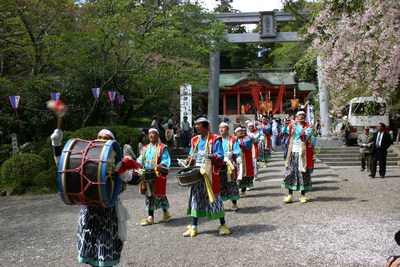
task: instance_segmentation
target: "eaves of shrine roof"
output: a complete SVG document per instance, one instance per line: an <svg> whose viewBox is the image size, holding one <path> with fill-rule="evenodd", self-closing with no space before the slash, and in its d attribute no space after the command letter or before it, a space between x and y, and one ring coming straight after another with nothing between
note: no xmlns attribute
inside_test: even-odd
<svg viewBox="0 0 400 267"><path fill-rule="evenodd" d="M293 72L239 72L235 73L231 72L229 73L220 73L219 78L219 84L220 88L229 87L245 82L263 82L267 83L271 85L276 85L278 86L283 84L288 85L296 85L295 76Z"/></svg>
<svg viewBox="0 0 400 267"><path fill-rule="evenodd" d="M293 70L289 69L272 69L267 71L265 70L255 70L257 71L241 70L236 71L234 70L221 70L219 77L219 88L222 90L231 88L242 83L252 83L257 82L264 83L268 84L272 86L280 86L283 84L287 86L291 86L296 87L297 90L302 91L312 91L317 90L316 86L312 83L308 82L296 82L295 74ZM209 89L205 88L195 88L194 91L198 93L207 93Z"/></svg>

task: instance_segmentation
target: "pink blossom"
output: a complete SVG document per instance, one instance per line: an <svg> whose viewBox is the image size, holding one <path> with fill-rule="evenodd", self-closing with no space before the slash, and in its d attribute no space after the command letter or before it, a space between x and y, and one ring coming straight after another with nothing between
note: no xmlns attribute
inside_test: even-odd
<svg viewBox="0 0 400 267"><path fill-rule="evenodd" d="M377 1L373 0L365 0L364 10L358 13L354 12L350 14L344 12L340 14L335 13L336 16L334 20L333 0L327 0L327 4L316 17L308 32L309 36L315 36L310 49L310 53L321 54L325 64L322 68L334 107L338 107L347 102L349 97L353 97L354 91L367 95L377 92L383 97L387 98L392 94L399 82L400 72L400 1L396 0ZM353 0L338 0L344 5L350 4Z"/></svg>

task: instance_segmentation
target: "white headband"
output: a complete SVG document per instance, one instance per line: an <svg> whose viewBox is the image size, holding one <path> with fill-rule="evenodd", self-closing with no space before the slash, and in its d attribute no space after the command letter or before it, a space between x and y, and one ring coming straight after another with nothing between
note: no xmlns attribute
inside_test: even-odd
<svg viewBox="0 0 400 267"><path fill-rule="evenodd" d="M114 140L115 140L115 136L114 135L110 130L106 129L102 129L98 134L98 136L102 134L108 135L109 136Z"/></svg>
<svg viewBox="0 0 400 267"><path fill-rule="evenodd" d="M296 116L301 115L305 115L306 113L304 111L300 111L296 113Z"/></svg>
<svg viewBox="0 0 400 267"><path fill-rule="evenodd" d="M221 122L219 126L221 127L222 126L229 128L229 125L227 123L223 122Z"/></svg>
<svg viewBox="0 0 400 267"><path fill-rule="evenodd" d="M198 118L195 122L195 123L208 122L209 122L206 118L202 117Z"/></svg>
<svg viewBox="0 0 400 267"><path fill-rule="evenodd" d="M235 133L239 131L242 131L242 127L238 127L235 129Z"/></svg>
<svg viewBox="0 0 400 267"><path fill-rule="evenodd" d="M150 128L148 131L150 134L150 132L154 132L158 134L159 134L159 131L158 130L154 128Z"/></svg>
<svg viewBox="0 0 400 267"><path fill-rule="evenodd" d="M254 123L253 122L249 122L248 124L247 122L247 126L254 126Z"/></svg>

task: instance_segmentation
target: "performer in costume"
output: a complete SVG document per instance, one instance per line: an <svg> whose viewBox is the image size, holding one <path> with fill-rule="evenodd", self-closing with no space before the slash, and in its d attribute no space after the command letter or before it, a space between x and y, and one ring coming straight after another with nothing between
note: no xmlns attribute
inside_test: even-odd
<svg viewBox="0 0 400 267"><path fill-rule="evenodd" d="M221 196L223 201L229 200L233 201L232 202L231 210L237 210L237 200L240 199L238 185L236 179L238 170L236 160L240 155L240 151L239 144L234 136L229 135L229 125L223 121L219 126L219 131L222 138L222 145L224 152L224 156L223 165L220 171L221 183Z"/></svg>
<svg viewBox="0 0 400 267"><path fill-rule="evenodd" d="M80 263L85 263L94 266L113 266L119 263L125 237L120 236L121 219L117 215L117 205L122 205L119 199L113 207L103 207L84 205L81 210L78 222L77 237L77 241L78 259ZM129 181L132 177L132 171L129 169L137 169L142 166L131 159L124 159L121 163L117 164L119 179L125 182ZM57 165L59 164L60 157L62 153L61 143L63 135L61 129L56 129L51 136L53 150ZM97 140L116 140L116 135L112 130L105 128L98 133Z"/></svg>
<svg viewBox="0 0 400 267"><path fill-rule="evenodd" d="M283 159L286 160L288 151L289 143L289 132L288 128L290 123L290 119L289 118L285 118L284 120L284 124L282 130L280 134L283 141L283 151L284 149Z"/></svg>
<svg viewBox="0 0 400 267"><path fill-rule="evenodd" d="M146 187L151 185L142 182L141 186L144 186L143 191L145 191L146 201L146 208L148 212L148 218L141 220L140 223L143 226L151 225L154 224L154 211L161 208L164 212L162 222L168 222L171 217L169 211L169 202L166 195L166 191L168 168L170 167L171 161L170 155L167 146L159 141L159 133L157 129L151 128L148 132L149 144L144 146L139 157L138 157L137 161L144 166L145 169L155 170L156 174L155 183L155 188L154 193L148 191Z"/></svg>
<svg viewBox="0 0 400 267"><path fill-rule="evenodd" d="M200 166L204 173L205 178L204 180L194 184L190 186L190 193L187 214L192 216L192 223L187 227L187 231L182 234L186 237L195 237L198 233L198 218L205 217L212 220L219 219L220 221L220 225L218 229L220 235L227 235L231 233L225 223L225 214L222 199L220 195L220 180L219 171L222 165L224 155L221 138L211 133L209 129L209 122L205 117L196 118L195 125L196 129L199 134L191 139L191 148L189 152L189 166ZM211 179L211 184L207 182ZM211 186L213 188L207 188Z"/></svg>
<svg viewBox="0 0 400 267"><path fill-rule="evenodd" d="M254 124L253 122L249 122L247 125L248 128L247 132L247 136L251 138L253 142L252 157L254 172L254 181L258 180L257 179L258 171L258 166L257 162L259 151L258 145L261 137L260 132L256 129ZM251 186L247 189L250 190Z"/></svg>
<svg viewBox="0 0 400 267"><path fill-rule="evenodd" d="M261 133L263 137L261 140L260 144L261 144L260 150L259 159L261 162L267 163L271 158L271 139L272 127L270 123L269 124L267 115L263 115L261 119L261 123L258 125L258 129ZM264 165L266 168L266 164Z"/></svg>
<svg viewBox="0 0 400 267"><path fill-rule="evenodd" d="M289 195L282 200L286 203L293 203L293 191L301 191L301 195L299 199L300 203L307 203L310 199L305 196L305 192L312 190L311 174L313 170L314 166L313 156L314 152L313 143L313 127L304 120L306 116L304 111L299 111L296 115L296 121L285 128L289 136L289 146L287 158L285 163L286 169L284 175L283 185L280 187L289 189Z"/></svg>
<svg viewBox="0 0 400 267"><path fill-rule="evenodd" d="M239 146L241 151L241 156L237 159L238 167L238 175L239 187L241 190L240 196L245 197L247 188L253 187L254 168L253 167L252 153L253 143L251 138L246 135L246 128L238 127L235 130L235 134L238 139Z"/></svg>

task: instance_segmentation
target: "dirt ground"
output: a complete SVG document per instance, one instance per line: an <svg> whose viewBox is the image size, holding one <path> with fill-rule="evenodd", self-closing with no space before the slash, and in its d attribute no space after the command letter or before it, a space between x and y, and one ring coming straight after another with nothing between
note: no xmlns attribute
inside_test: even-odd
<svg viewBox="0 0 400 267"><path fill-rule="evenodd" d="M191 218L185 215L189 189L178 185L174 171L169 174L168 190L172 219L169 223L160 223L145 227L139 226L139 220L146 217L144 196L139 194L137 186L130 186L120 197L130 212L131 218L128 222L128 239L124 246L123 252L119 266L384 266L388 255L400 254L400 249L393 239L394 235L400 228L399 191L400 167L389 167L385 179L370 179L367 173L360 172L359 168L330 168L317 160L313 176L313 191L307 195L312 198L311 202L304 204L297 202L298 194L294 195L296 201L292 204L283 204L282 199L287 192L280 187L284 169L281 151L273 154L273 159L266 168L260 167L259 181L255 182L255 188L249 192L247 197L239 200L239 210L230 211L230 203L226 203L226 221L233 234L221 237L217 235L218 221L199 220L200 235L191 239L182 236ZM41 196L12 196L0 198L0 266L83 266L77 262L76 241L76 229L80 206L66 206L57 194ZM156 211L156 220L161 220L163 212Z"/></svg>

